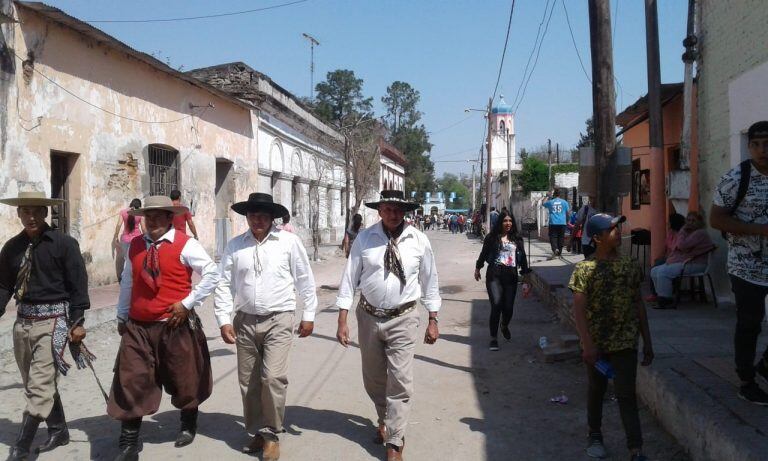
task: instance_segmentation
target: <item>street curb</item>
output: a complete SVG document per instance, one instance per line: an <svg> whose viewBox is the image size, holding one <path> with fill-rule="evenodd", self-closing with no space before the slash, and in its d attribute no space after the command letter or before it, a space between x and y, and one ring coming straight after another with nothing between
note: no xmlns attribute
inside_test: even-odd
<svg viewBox="0 0 768 461"><path fill-rule="evenodd" d="M692 360L682 358L678 359L659 359L650 367L638 367L637 382L638 396L666 430L678 440L694 461L763 461L768 450L768 443L765 436L756 437L756 429L740 420L712 396L733 396L733 389L713 389L711 394L702 386L687 376L684 368L697 367ZM534 269L530 276L530 281L536 295L556 313L561 322L576 330L569 297L563 290L568 290L561 285L550 286Z"/></svg>
<svg viewBox="0 0 768 461"><path fill-rule="evenodd" d="M84 325L86 329L93 328L116 319L116 305L115 305L86 310L85 315L86 319ZM13 326L15 322L9 322L8 325L4 326L0 332L0 354L13 351ZM8 312L6 315L10 314L15 316L15 312Z"/></svg>
<svg viewBox="0 0 768 461"><path fill-rule="evenodd" d="M702 387L688 377L682 370L685 366L686 359L662 359L650 367L638 367L637 386L639 396L666 430L686 449L693 460L722 461L764 461L768 448L765 437L755 438L755 429L738 421L730 411ZM711 394L720 393L719 390L713 390ZM729 390L728 396L733 396L733 391ZM688 359L688 364L694 363Z"/></svg>

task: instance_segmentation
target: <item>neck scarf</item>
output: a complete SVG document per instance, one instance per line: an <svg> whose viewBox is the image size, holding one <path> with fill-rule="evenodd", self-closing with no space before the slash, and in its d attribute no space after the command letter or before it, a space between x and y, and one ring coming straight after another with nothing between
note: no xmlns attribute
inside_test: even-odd
<svg viewBox="0 0 768 461"><path fill-rule="evenodd" d="M31 276L32 268L32 259L33 251L39 242L39 237L36 237L30 241L23 256L21 264L17 275L16 284L14 292L14 297L17 301L21 301L26 293L28 288L29 280Z"/></svg>
<svg viewBox="0 0 768 461"><path fill-rule="evenodd" d="M384 268L389 272L394 274L404 286L406 283L402 261L399 251L396 238L385 229L383 229L389 240L384 256ZM403 222L398 228L396 232L398 235L401 234L404 224Z"/></svg>
<svg viewBox="0 0 768 461"><path fill-rule="evenodd" d="M146 241L149 245L143 264L143 269L141 273L142 278L153 291L158 292L158 279L160 276L159 253L159 245L166 240L162 238L155 242Z"/></svg>

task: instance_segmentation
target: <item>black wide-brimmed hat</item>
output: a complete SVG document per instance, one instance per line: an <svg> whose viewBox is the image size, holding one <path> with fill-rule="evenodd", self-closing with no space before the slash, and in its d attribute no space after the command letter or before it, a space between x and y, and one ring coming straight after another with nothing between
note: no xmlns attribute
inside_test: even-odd
<svg viewBox="0 0 768 461"><path fill-rule="evenodd" d="M404 196L403 191L397 190L382 190L380 193L380 197L379 201L373 202L366 202L365 205L370 208L378 210L379 205L389 203L398 205L402 209L406 211L412 211L417 209L421 206L419 203L407 201Z"/></svg>
<svg viewBox="0 0 768 461"><path fill-rule="evenodd" d="M249 196L247 201L238 202L232 205L231 209L237 213L245 216L250 211L265 211L270 213L275 218L283 217L289 214L289 211L283 206L273 201L273 197L269 194L263 193L251 193Z"/></svg>

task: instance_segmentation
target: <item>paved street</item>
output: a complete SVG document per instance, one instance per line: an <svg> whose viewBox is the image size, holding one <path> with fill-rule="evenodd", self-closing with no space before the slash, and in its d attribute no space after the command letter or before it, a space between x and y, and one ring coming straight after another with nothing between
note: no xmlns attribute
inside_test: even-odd
<svg viewBox="0 0 768 461"><path fill-rule="evenodd" d="M553 319L553 313L534 298L519 297L512 326L513 341L501 343L501 352L488 352L487 315L489 308L483 283L472 280L473 263L480 248L479 241L441 231L428 231L437 256L443 302L440 324L441 338L435 346L417 345L416 391L404 455L410 460L585 460L585 377L579 360L544 365L537 360L535 350L539 336L555 337L570 332ZM286 433L281 439L282 460L367 460L384 458L384 449L372 443L375 412L363 389L356 342L346 350L335 342L336 310L332 305L344 259L336 257L314 265L321 304L313 337L295 341L291 361ZM209 340L214 372L214 394L201 408L199 435L191 446L177 450L173 446L179 416L166 395L159 413L146 419L142 428L144 447L141 459L250 459L238 451L248 439L243 432L234 347L222 343L208 302L201 310ZM105 415L105 405L90 371L73 371L61 380L61 388L73 442L38 459L113 459L120 425ZM4 457L17 432L24 399L12 353L0 355L0 457ZM87 343L99 358L95 367L102 382L108 386L112 375L111 369L119 341L113 321L89 331ZM649 459L665 461L688 460L681 449L643 409L641 414ZM606 402L604 433L612 459L628 459L615 400ZM551 404L549 398L564 393L570 398L567 405ZM40 429L35 445L43 442L45 429ZM352 339L356 339L355 321L351 318Z"/></svg>

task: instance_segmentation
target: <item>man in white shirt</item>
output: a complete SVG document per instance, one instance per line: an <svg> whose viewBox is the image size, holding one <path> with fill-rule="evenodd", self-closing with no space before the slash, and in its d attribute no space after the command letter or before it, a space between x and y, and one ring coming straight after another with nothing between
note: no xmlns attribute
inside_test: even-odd
<svg viewBox="0 0 768 461"><path fill-rule="evenodd" d="M118 460L136 460L140 451L139 434L142 417L157 412L164 388L172 397L172 404L181 410L181 427L175 443L176 448L186 446L194 440L197 427L198 406L208 398L212 391L212 378L209 352L201 323L194 310L212 293L218 282L218 269L200 243L172 227L174 216L188 212L186 207L174 205L168 196L149 196L144 207L128 212L136 216L143 216L146 224L146 234L134 238L131 242L121 280L117 309L118 329L121 338L107 410L108 414L121 422ZM191 277L193 271L201 276L200 282L193 289Z"/></svg>
<svg viewBox="0 0 768 461"><path fill-rule="evenodd" d="M306 251L299 237L273 226L273 219L288 215L288 209L274 202L271 194L251 193L247 201L235 203L231 208L236 212L246 216L249 230L229 241L220 263L220 281L215 293L215 312L223 340L229 344L236 344L238 360L238 373L243 403L246 431L256 433L249 445L242 449L247 453L263 451L262 460L273 461L279 459L279 445L278 434L284 431L283 426L287 388L288 357L293 337L293 324L297 290L304 304L302 316L298 331L300 339L312 334L317 303L314 279Z"/></svg>
<svg viewBox="0 0 768 461"><path fill-rule="evenodd" d="M402 460L405 430L409 415L413 390L413 362L420 318L415 306L418 299L430 313L424 342L433 345L438 338L438 312L441 306L435 261L429 241L423 233L404 222L404 213L417 209L419 204L405 201L402 191L386 190L381 192L379 202L365 203L370 208L377 209L381 218L380 222L362 231L354 241L340 286L336 304L339 309L337 339L345 347L349 344L348 312L352 305L355 290L359 289L361 293L356 313L365 389L375 405L378 418L377 443L387 445L387 461Z"/></svg>

